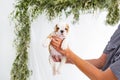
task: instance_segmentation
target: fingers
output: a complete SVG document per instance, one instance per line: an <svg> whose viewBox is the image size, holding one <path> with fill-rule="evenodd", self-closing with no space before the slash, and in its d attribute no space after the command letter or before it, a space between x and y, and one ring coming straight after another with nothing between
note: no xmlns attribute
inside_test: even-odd
<svg viewBox="0 0 120 80"><path fill-rule="evenodd" d="M59 52L63 55L64 55L65 51L61 49L61 43L57 41L54 39L51 41L51 45Z"/></svg>
<svg viewBox="0 0 120 80"><path fill-rule="evenodd" d="M53 38L51 42L52 45L58 47L60 46L60 42L57 40Z"/></svg>
<svg viewBox="0 0 120 80"><path fill-rule="evenodd" d="M56 62L61 62L61 57L63 56L57 55L52 55L52 59ZM67 59L66 63L74 64L74 63L71 59Z"/></svg>
<svg viewBox="0 0 120 80"><path fill-rule="evenodd" d="M51 37L57 40L60 40L60 38L56 36L53 36Z"/></svg>
<svg viewBox="0 0 120 80"><path fill-rule="evenodd" d="M61 48L61 43L55 39L52 39L51 44L56 50L60 50Z"/></svg>
<svg viewBox="0 0 120 80"><path fill-rule="evenodd" d="M50 43L53 47L54 48L63 55L65 54L65 51L61 49L61 45L62 41L61 39L55 36L53 36L52 39L51 43ZM58 60L56 56L55 60L59 61L59 58Z"/></svg>
<svg viewBox="0 0 120 80"><path fill-rule="evenodd" d="M59 47L59 46L56 40L53 39L51 42L51 44L55 47Z"/></svg>
<svg viewBox="0 0 120 80"><path fill-rule="evenodd" d="M61 61L61 57L57 55L52 55L53 60L56 62L60 62Z"/></svg>
<svg viewBox="0 0 120 80"><path fill-rule="evenodd" d="M56 42L60 44L61 44L62 41L63 40L58 37L54 36L51 38Z"/></svg>
<svg viewBox="0 0 120 80"><path fill-rule="evenodd" d="M55 55L52 55L52 59L56 62L56 60Z"/></svg>

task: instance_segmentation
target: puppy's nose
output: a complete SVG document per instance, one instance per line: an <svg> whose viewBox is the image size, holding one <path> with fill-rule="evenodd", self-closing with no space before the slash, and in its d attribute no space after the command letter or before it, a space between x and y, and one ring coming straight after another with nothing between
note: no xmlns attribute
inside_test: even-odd
<svg viewBox="0 0 120 80"><path fill-rule="evenodd" d="M62 30L59 32L63 33L65 31Z"/></svg>

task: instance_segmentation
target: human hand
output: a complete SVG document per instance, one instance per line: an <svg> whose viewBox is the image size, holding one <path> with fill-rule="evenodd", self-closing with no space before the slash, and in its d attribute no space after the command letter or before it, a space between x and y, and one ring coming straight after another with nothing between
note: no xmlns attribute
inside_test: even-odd
<svg viewBox="0 0 120 80"><path fill-rule="evenodd" d="M61 56L52 55L52 59L56 62L61 62ZM68 58L67 59L66 63L69 63L74 64L72 60Z"/></svg>
<svg viewBox="0 0 120 80"><path fill-rule="evenodd" d="M50 44L55 48L53 49L56 49L59 53L60 51L61 55L66 56L67 53L69 49L68 45L65 49L61 49L63 48L61 47L63 42L63 40L56 36L52 36L52 39Z"/></svg>
<svg viewBox="0 0 120 80"><path fill-rule="evenodd" d="M69 55L70 50L68 46L67 48L63 50L61 47L62 41L64 41L59 38L60 37L53 36L52 39L51 44L57 51L61 53L61 55L68 57L67 56L68 55ZM60 62L61 60L61 56L52 55L53 60L56 62ZM68 58L67 58L67 63L74 63Z"/></svg>

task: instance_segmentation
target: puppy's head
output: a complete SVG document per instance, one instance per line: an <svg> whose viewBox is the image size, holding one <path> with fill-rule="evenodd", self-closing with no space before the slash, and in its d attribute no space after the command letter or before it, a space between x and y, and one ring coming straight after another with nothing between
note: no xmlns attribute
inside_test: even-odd
<svg viewBox="0 0 120 80"><path fill-rule="evenodd" d="M69 29L69 25L67 24L56 24L55 28L55 32L57 36L66 37L68 35Z"/></svg>

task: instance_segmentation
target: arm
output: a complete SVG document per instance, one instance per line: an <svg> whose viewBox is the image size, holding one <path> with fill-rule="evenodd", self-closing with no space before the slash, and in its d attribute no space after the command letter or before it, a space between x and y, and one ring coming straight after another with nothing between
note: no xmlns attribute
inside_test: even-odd
<svg viewBox="0 0 120 80"><path fill-rule="evenodd" d="M101 68L104 64L103 62L102 64L101 62L102 62L102 58L104 61L106 59L103 59L105 57L107 56L103 54L102 57L101 57L95 61L96 60L84 60L78 56L73 52L69 49L69 46L66 50L62 50L60 47L62 40L61 42L58 38L54 38L56 39L53 39L51 43L55 49L59 51L62 55L65 55L68 59L72 60L73 63L85 74L92 80L117 80L116 76L114 75L110 68L109 67L106 71L102 71L97 68ZM100 63L102 65L99 66L98 64ZM98 61L99 63L97 63Z"/></svg>
<svg viewBox="0 0 120 80"><path fill-rule="evenodd" d="M70 53L69 54L67 57L71 59L78 68L92 80L117 80L117 79L110 69L109 67L106 71L102 71L97 68L93 65L86 61L82 59L76 55L71 51L66 51Z"/></svg>
<svg viewBox="0 0 120 80"><path fill-rule="evenodd" d="M93 65L99 69L100 69L104 66L106 61L107 55L103 53L98 59L93 59L85 60L88 62Z"/></svg>

